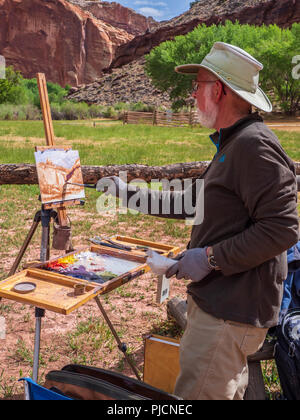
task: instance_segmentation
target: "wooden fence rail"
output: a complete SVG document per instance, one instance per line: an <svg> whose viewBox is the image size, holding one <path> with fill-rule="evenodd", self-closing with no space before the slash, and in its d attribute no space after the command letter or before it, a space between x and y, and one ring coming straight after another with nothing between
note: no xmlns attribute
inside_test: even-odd
<svg viewBox="0 0 300 420"><path fill-rule="evenodd" d="M144 124L161 126L176 127L192 126L198 124L199 124L196 111L191 111L188 113L177 113L166 111L168 112L160 112L155 110L154 112L140 112L128 111L124 113L123 124Z"/></svg>

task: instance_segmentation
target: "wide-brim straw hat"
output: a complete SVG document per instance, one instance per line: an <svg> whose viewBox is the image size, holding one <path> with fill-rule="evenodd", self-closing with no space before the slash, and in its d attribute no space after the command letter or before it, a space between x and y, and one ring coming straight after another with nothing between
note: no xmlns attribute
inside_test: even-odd
<svg viewBox="0 0 300 420"><path fill-rule="evenodd" d="M263 65L245 51L236 46L217 41L213 46L210 52L203 60L201 64L188 64L175 67L175 71L182 74L197 75L200 68L205 68L211 72L227 86L243 99L257 108L268 113L272 111L272 105L268 97L259 86L259 72L263 69Z"/></svg>

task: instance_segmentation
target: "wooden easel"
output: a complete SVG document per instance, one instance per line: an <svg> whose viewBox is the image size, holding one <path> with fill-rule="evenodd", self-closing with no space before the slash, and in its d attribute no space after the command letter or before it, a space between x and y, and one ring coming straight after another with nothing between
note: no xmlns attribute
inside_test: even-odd
<svg viewBox="0 0 300 420"><path fill-rule="evenodd" d="M43 262L49 260L50 256L50 225L51 219L55 220L57 217L60 226L67 227L68 223L66 208L64 204L60 204L58 205L42 205L41 210L36 213L34 217L33 223L13 265L9 273L9 277L15 274L22 259L37 228L40 222L42 226L42 233L40 253L40 261ZM42 113L46 139L46 145L45 149L54 147L54 133L52 120L45 75L42 73L37 73L37 79ZM45 316L45 309L35 307L35 314L36 323L35 330L35 338L33 364L33 380L38 381L39 356L40 350L41 319ZM80 204L80 201L73 201L68 204Z"/></svg>
<svg viewBox="0 0 300 420"><path fill-rule="evenodd" d="M50 259L50 221L58 216L59 225L63 227L68 225L68 219L65 205L72 205L81 204L80 200L71 200L63 203L55 203L47 205L42 205L42 209L36 213L32 226L16 259L9 273L9 278L15 274L23 256L39 224L42 223L42 235L40 255L40 262L44 262ZM42 149L50 149L54 147L54 134L47 88L45 75L42 73L38 73L37 78L46 139L47 146ZM39 361L40 347L41 325L42 318L45 316L45 309L35 307L35 336L33 362L33 371L32 378L36 383L38 380ZM111 331L118 345L119 350L121 351L138 379L141 380L137 370L127 353L127 347L125 343L122 343L98 297L98 293L93 297Z"/></svg>

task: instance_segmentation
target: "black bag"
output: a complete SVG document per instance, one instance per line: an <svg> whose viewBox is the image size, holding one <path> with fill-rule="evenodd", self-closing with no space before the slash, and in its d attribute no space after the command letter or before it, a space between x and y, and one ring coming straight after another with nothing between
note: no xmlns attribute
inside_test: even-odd
<svg viewBox="0 0 300 420"><path fill-rule="evenodd" d="M295 308L288 311L284 317L280 325L276 329L277 341L275 345L275 358L284 399L289 400L300 400L300 308Z"/></svg>
<svg viewBox="0 0 300 420"><path fill-rule="evenodd" d="M93 367L72 364L65 366L61 371L50 371L46 376L44 387L55 391L71 398L81 400L180 400L180 398L153 387L141 381L113 372Z"/></svg>

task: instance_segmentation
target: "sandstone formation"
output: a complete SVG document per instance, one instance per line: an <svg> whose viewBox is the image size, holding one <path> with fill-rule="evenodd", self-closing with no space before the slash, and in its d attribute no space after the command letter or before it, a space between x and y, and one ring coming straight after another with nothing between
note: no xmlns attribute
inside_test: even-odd
<svg viewBox="0 0 300 420"><path fill-rule="evenodd" d="M211 18L213 16L218 16L222 18L225 16L234 18L238 15L241 19L237 19L242 23L249 23L257 25L275 23L282 27L289 27L293 23L299 21L299 8L297 9L298 0L287 1L277 0L199 0L193 7L179 16L174 18L168 22L162 22L158 25L161 27L165 26L171 23L174 26L186 23L196 18L203 20Z"/></svg>
<svg viewBox="0 0 300 420"><path fill-rule="evenodd" d="M171 40L178 35L184 35L191 31L200 24L204 23L208 26L225 22L227 19L233 22L237 20L243 24L263 25L276 24L283 28L289 27L296 22L300 22L300 0L201 0L190 9L190 10L179 16L167 22L161 22L158 28L149 33L138 36L126 44L122 44L117 48L115 58L111 64L110 68L120 67L133 61L140 57L149 53L151 49L157 46L164 41Z"/></svg>
<svg viewBox="0 0 300 420"><path fill-rule="evenodd" d="M48 81L56 82L63 86L67 84L74 86L79 84L92 82L101 75L101 70L110 66L116 47L131 40L134 36L124 30L97 19L89 12L65 0L0 0L0 54L5 57L7 65L13 65L15 69L21 71L24 77L29 78L36 77L37 72L44 72Z"/></svg>
<svg viewBox="0 0 300 420"><path fill-rule="evenodd" d="M106 74L101 78L93 83L81 87L77 89L72 89L72 93L68 97L69 100L73 100L77 102L86 102L90 104L98 104L110 106L120 102L127 102L134 103L141 102L146 105L163 106L168 110L171 105L169 94L158 91L152 84L150 80L144 71L145 59L142 58L137 61L124 66L122 68L113 70L110 74Z"/></svg>
<svg viewBox="0 0 300 420"><path fill-rule="evenodd" d="M179 16L167 22L161 22L152 27L149 32L137 36L128 43L120 45L116 51L116 56L106 75L92 84L80 88L70 95L69 99L107 105L112 105L118 102L142 102L157 106L162 105L169 109L171 102L167 94L157 91L152 85L143 68L145 62L143 58L153 48L162 42L172 39L177 35L182 35L191 31L201 23L211 24L222 22L228 19L233 21L238 20L242 23L261 24L275 23L282 27L289 27L295 22L300 22L300 0L201 0L191 8L191 9Z"/></svg>
<svg viewBox="0 0 300 420"><path fill-rule="evenodd" d="M168 106L169 99L154 88L144 72L141 58L162 42L173 39L176 35L183 35L191 31L200 23L211 24L238 20L242 23L249 23L258 25L275 23L281 27L289 27L292 23L300 21L300 0L200 0L191 9L172 20L158 23L116 3L78 0L0 0L0 54L6 58L7 65L12 65L27 78L35 78L37 72L44 72L48 81L56 82L63 86L69 84L74 87L84 85L80 91L73 91L72 99L86 100L90 103L111 104L117 102L141 102ZM121 67L131 63L129 67Z"/></svg>
<svg viewBox="0 0 300 420"><path fill-rule="evenodd" d="M159 24L152 18L148 18L140 14L129 8L125 7L120 4L115 2L99 1L71 0L68 1L79 6L84 10L90 12L93 16L114 27L122 29L128 33L136 36L157 28Z"/></svg>

